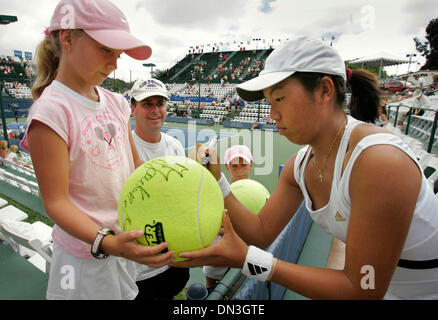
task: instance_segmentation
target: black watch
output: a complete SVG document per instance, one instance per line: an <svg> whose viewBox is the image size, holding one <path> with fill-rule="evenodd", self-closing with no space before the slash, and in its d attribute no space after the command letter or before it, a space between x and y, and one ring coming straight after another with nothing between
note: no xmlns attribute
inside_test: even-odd
<svg viewBox="0 0 438 320"><path fill-rule="evenodd" d="M99 230L91 246L91 253L94 258L99 259L104 259L108 257L109 255L101 251L101 244L103 240L103 239L106 235L110 234L115 235L114 231L111 230L107 228L104 228Z"/></svg>

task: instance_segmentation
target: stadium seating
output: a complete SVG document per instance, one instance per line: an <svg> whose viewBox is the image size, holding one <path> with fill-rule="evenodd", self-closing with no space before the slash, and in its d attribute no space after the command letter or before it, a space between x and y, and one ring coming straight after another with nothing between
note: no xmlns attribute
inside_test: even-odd
<svg viewBox="0 0 438 320"><path fill-rule="evenodd" d="M15 84L11 82L5 82L5 89L10 96L16 98L24 99L28 99L32 98L31 89L25 84L17 83Z"/></svg>
<svg viewBox="0 0 438 320"><path fill-rule="evenodd" d="M244 122L255 123L266 124L268 123L275 124L275 120L270 120L270 105L260 105L260 115L258 109L258 105L254 104L247 106L243 108L238 117L235 118L231 121L236 122Z"/></svg>
<svg viewBox="0 0 438 320"><path fill-rule="evenodd" d="M160 79L163 83L175 83L198 82L199 78L199 65L202 65L201 82L204 83L222 83L220 82L239 83L255 76L261 69L263 62L273 49L262 49L260 50L246 50L236 51L200 53L190 53L183 59L167 71Z"/></svg>
<svg viewBox="0 0 438 320"><path fill-rule="evenodd" d="M429 96L430 105L424 106L425 110L424 115L412 115L409 123L408 134L410 134L421 142L426 143L430 140L431 136L431 131L435 117L435 115L438 110L438 96ZM393 125L396 115L399 120L400 118L400 112L408 112L413 102L413 97L399 102L395 102L387 104L387 106L390 111L390 115L389 120ZM435 134L433 146L438 146L438 129ZM402 127L399 129L405 133L407 128L407 120L405 120ZM399 109L399 113L397 113L397 106Z"/></svg>
<svg viewBox="0 0 438 320"><path fill-rule="evenodd" d="M45 273L49 271L50 267L52 250L53 250L53 241L51 235L52 231L52 227L49 226L40 221L37 221L31 224L29 223L18 221L7 221L0 225L2 234L9 238L8 242L13 244L12 247L15 247L18 254L27 258L30 263Z"/></svg>
<svg viewBox="0 0 438 320"><path fill-rule="evenodd" d="M35 172L31 169L25 167L19 163L12 162L5 159L1 159L0 162L0 181L4 181L13 186L30 193L39 196L39 188L36 179Z"/></svg>

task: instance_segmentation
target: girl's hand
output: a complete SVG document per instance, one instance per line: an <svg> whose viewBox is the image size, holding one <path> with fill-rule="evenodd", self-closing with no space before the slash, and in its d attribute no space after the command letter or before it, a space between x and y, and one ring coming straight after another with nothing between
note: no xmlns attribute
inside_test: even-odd
<svg viewBox="0 0 438 320"><path fill-rule="evenodd" d="M165 253L160 253L168 247L168 243L165 242L155 246L145 246L138 243L136 239L143 236L143 230L130 230L132 231L123 232L116 236L109 235L105 237L102 243L102 250L106 253L111 255L120 256L144 265L154 268L158 268L168 264L174 261L173 255L175 251L169 251Z"/></svg>
<svg viewBox="0 0 438 320"><path fill-rule="evenodd" d="M204 265L220 267L229 267L242 268L245 260L248 249L248 247L244 242L235 232L233 228L229 217L226 210L225 211L223 219L224 231L224 235L220 241L206 248L200 250L189 252L180 253L178 257L190 259L189 261L175 262L169 265L173 267L181 267L183 268L205 266Z"/></svg>
<svg viewBox="0 0 438 320"><path fill-rule="evenodd" d="M188 157L202 164L202 159L203 159L208 156L210 158L209 162L206 166L209 171L215 176L216 180L219 180L221 177L221 173L220 160L217 151L214 147L206 147L205 145L201 144L197 144L196 148Z"/></svg>

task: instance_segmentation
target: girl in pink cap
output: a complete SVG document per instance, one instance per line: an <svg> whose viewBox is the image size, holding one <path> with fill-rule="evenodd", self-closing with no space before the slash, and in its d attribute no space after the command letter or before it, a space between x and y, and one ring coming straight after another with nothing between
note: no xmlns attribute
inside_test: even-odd
<svg viewBox="0 0 438 320"><path fill-rule="evenodd" d="M230 174L230 184L236 181L244 179L249 179L249 176L254 164L252 153L248 147L244 145L236 145L229 148L225 151L224 157L224 161L226 169Z"/></svg>
<svg viewBox="0 0 438 320"><path fill-rule="evenodd" d="M28 119L28 129L21 145L31 153L45 209L55 223L53 230L54 247L47 293L47 299L134 299L138 291L135 281L135 261L153 267L159 267L170 263L172 252L156 255L167 247L167 242L152 248L141 246L135 240L143 235L143 230L122 232L118 223L117 207L120 191L125 181L135 168L142 164L132 139L129 121L131 109L123 96L109 92L98 86L117 68L117 59L124 52L136 59L143 60L151 56L151 49L131 34L126 17L116 6L105 0L63 0L57 6L45 38L37 48L37 79L32 89L34 100Z"/></svg>

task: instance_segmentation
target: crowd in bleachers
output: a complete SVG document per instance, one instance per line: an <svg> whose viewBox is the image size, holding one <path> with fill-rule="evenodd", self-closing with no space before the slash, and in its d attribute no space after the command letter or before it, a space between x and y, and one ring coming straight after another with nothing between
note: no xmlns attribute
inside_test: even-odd
<svg viewBox="0 0 438 320"><path fill-rule="evenodd" d="M237 93L235 93L235 89L236 85L228 83L223 84L213 83L202 83L199 87L199 84L191 84L188 82L183 83L177 83L165 84L168 90L171 97L199 97L199 89L200 87L202 97L206 97L215 98L220 101L223 101L227 99L233 99L237 97Z"/></svg>
<svg viewBox="0 0 438 320"><path fill-rule="evenodd" d="M11 57L1 57L0 60L0 73L5 74L13 74L16 72L15 67L15 61L13 61Z"/></svg>
<svg viewBox="0 0 438 320"><path fill-rule="evenodd" d="M3 80L1 85L2 87L2 93L6 93L10 96L14 98L23 99L27 99L32 98L32 96L31 89L25 84L21 83L17 81L11 82L6 82L7 81Z"/></svg>
<svg viewBox="0 0 438 320"><path fill-rule="evenodd" d="M165 83L172 83L197 82L200 78L202 83L219 83L223 84L230 83L239 83L255 76L262 70L266 58L273 49L263 49L261 50L245 50L224 52L196 53L190 53L181 61L171 68L167 70L165 74L159 79Z"/></svg>
<svg viewBox="0 0 438 320"><path fill-rule="evenodd" d="M17 75L22 76L26 75L26 76L30 75L26 71L30 63L29 61L22 58L18 61L14 60L12 57L8 56L0 56L0 74L9 75Z"/></svg>
<svg viewBox="0 0 438 320"><path fill-rule="evenodd" d="M226 55L223 56L224 61L220 62L217 69L213 75L213 79L209 76L207 80L214 80L219 79L221 84L225 83L229 81L233 82L235 81L242 82L258 75L263 68L266 58L261 58L257 55L261 55L256 50L252 50L251 54L247 53L244 55L239 55L233 65L233 61L227 62ZM223 57L220 55L220 59Z"/></svg>

